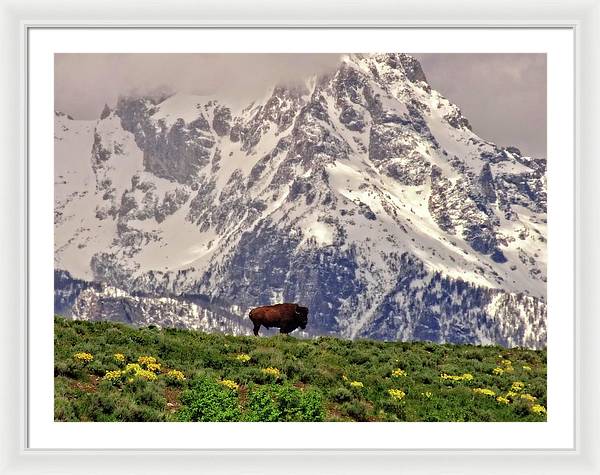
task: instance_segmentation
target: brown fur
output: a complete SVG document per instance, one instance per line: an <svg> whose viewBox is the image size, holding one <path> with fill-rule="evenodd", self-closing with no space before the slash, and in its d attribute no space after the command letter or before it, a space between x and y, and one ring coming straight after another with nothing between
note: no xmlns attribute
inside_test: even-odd
<svg viewBox="0 0 600 475"><path fill-rule="evenodd" d="M254 326L253 330L255 335L257 335L261 325L267 328L275 327L280 329L280 333L290 333L299 327L305 330L307 323L308 308L297 305L299 304L286 303L255 308L250 311L249 316Z"/></svg>

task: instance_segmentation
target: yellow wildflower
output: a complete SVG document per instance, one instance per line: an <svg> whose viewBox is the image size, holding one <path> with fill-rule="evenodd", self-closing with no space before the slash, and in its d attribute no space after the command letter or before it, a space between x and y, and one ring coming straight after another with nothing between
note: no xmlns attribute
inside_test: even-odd
<svg viewBox="0 0 600 475"><path fill-rule="evenodd" d="M472 381L473 379L473 375L469 373L465 373L461 375L450 375L445 373L441 373L441 378L445 380L456 381Z"/></svg>
<svg viewBox="0 0 600 475"><path fill-rule="evenodd" d="M122 374L129 374L127 375L133 374L133 376L141 378L149 381L153 381L157 379L157 375L151 371L142 368L139 364L135 363L131 363L126 365L125 369ZM129 378L128 381L131 382L133 381L133 378Z"/></svg>
<svg viewBox="0 0 600 475"><path fill-rule="evenodd" d="M119 370L114 370L116 371L107 371L103 377L104 380L107 380L113 382L118 380L122 378L123 372Z"/></svg>
<svg viewBox="0 0 600 475"><path fill-rule="evenodd" d="M121 353L117 353L113 355L115 360L118 362L124 362L126 358L125 358L124 354Z"/></svg>
<svg viewBox="0 0 600 475"><path fill-rule="evenodd" d="M511 391L518 392L523 390L525 386L526 385L522 382L520 381L517 381L513 382L511 387Z"/></svg>
<svg viewBox="0 0 600 475"><path fill-rule="evenodd" d="M348 377L346 375L342 375L342 379L345 381L348 381Z"/></svg>
<svg viewBox="0 0 600 475"><path fill-rule="evenodd" d="M536 404L531 407L531 411L536 414L543 415L541 414L546 414L547 411L546 410L543 405Z"/></svg>
<svg viewBox="0 0 600 475"><path fill-rule="evenodd" d="M239 389L239 385L232 380L226 379L219 381L220 384L232 390L236 391Z"/></svg>
<svg viewBox="0 0 600 475"><path fill-rule="evenodd" d="M141 365L145 365L152 364L156 363L156 358L151 356L140 356L138 359L138 363Z"/></svg>
<svg viewBox="0 0 600 475"><path fill-rule="evenodd" d="M520 395L520 398L526 400L530 402L534 402L538 399L537 398L530 394L526 393Z"/></svg>
<svg viewBox="0 0 600 475"><path fill-rule="evenodd" d="M127 364L124 371L127 373L135 373L142 370L142 368L139 364L135 363L130 363L128 364Z"/></svg>
<svg viewBox="0 0 600 475"><path fill-rule="evenodd" d="M390 389L389 388L388 393L393 399L400 400L401 400L405 397L406 393L401 390L397 389Z"/></svg>
<svg viewBox="0 0 600 475"><path fill-rule="evenodd" d="M422 392L421 395L426 398L429 399L432 397L432 392L428 391L424 392Z"/></svg>
<svg viewBox="0 0 600 475"><path fill-rule="evenodd" d="M510 402L508 398L500 396L499 396L495 399L500 403L505 404L509 404Z"/></svg>
<svg viewBox="0 0 600 475"><path fill-rule="evenodd" d="M406 371L403 370L399 368L398 368L392 371L392 377L404 377L407 375Z"/></svg>
<svg viewBox="0 0 600 475"><path fill-rule="evenodd" d="M485 388L475 388L474 387L473 392L484 395L491 396L495 396L495 392L489 389Z"/></svg>
<svg viewBox="0 0 600 475"><path fill-rule="evenodd" d="M523 365L522 368L522 369L526 371L530 371L532 370L531 366L527 365Z"/></svg>
<svg viewBox="0 0 600 475"><path fill-rule="evenodd" d="M350 386L356 388L360 388L364 387L364 384L362 382L358 381L352 381L351 383L350 381Z"/></svg>
<svg viewBox="0 0 600 475"><path fill-rule="evenodd" d="M153 381L157 379L157 375L154 373L148 370L141 369L140 371L136 372L135 376L149 381Z"/></svg>
<svg viewBox="0 0 600 475"><path fill-rule="evenodd" d="M79 361L82 361L86 363L92 361L94 358L92 354L84 352L79 352L74 354L74 358Z"/></svg>
<svg viewBox="0 0 600 475"><path fill-rule="evenodd" d="M279 369L274 367L270 367L262 369L262 372L271 376L272 376L277 379L278 378L280 377L281 373Z"/></svg>
<svg viewBox="0 0 600 475"><path fill-rule="evenodd" d="M511 391L508 391L506 395L509 399L510 398L514 399L519 396L519 394L515 392Z"/></svg>
<svg viewBox="0 0 600 475"><path fill-rule="evenodd" d="M493 372L494 375L502 375L504 373L504 369L500 367L495 367L497 368L494 368L492 372Z"/></svg>
<svg viewBox="0 0 600 475"><path fill-rule="evenodd" d="M239 354L238 354L235 359L240 362L244 363L248 362L251 358L250 355L243 353Z"/></svg>
<svg viewBox="0 0 600 475"><path fill-rule="evenodd" d="M502 369L506 372L510 373L514 372L514 369L510 360L504 359L505 360L501 360Z"/></svg>
<svg viewBox="0 0 600 475"><path fill-rule="evenodd" d="M160 371L161 365L160 363L149 363L146 365L146 369L150 371L155 372Z"/></svg>
<svg viewBox="0 0 600 475"><path fill-rule="evenodd" d="M185 378L184 373L178 370L169 370L166 374L167 377L171 379L181 381L185 380Z"/></svg>

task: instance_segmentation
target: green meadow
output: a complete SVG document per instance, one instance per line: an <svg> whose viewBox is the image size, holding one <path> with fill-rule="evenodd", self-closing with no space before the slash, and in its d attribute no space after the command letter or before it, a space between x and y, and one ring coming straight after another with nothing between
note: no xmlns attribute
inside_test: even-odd
<svg viewBox="0 0 600 475"><path fill-rule="evenodd" d="M437 344L426 342L389 342L322 337L310 340L280 335L268 337L234 336L176 329L134 328L117 323L73 321L56 316L55 320L54 369L55 392L54 415L56 421L323 421L331 422L372 421L457 421L546 421L546 351L488 346Z"/></svg>

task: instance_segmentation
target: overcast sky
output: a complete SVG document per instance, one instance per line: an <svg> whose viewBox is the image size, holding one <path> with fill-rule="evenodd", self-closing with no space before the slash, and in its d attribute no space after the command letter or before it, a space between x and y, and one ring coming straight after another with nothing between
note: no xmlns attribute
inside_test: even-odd
<svg viewBox="0 0 600 475"><path fill-rule="evenodd" d="M292 82L300 78L333 70L339 61L339 54L56 54L55 59L55 108L72 115L76 118L91 119L99 117L104 104L114 105L119 94L144 93L162 88L181 92L223 95L240 101L262 95L268 87L277 82ZM502 146L515 145L524 153L540 157L546 157L546 55L540 54L415 54L421 63L430 85L460 107L477 134Z"/></svg>

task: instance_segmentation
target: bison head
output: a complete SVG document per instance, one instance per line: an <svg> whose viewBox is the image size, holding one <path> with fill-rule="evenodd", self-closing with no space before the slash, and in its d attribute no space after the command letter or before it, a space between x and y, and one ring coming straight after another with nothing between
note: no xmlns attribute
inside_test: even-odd
<svg viewBox="0 0 600 475"><path fill-rule="evenodd" d="M300 328L304 330L306 327L308 319L308 309L307 307L297 306L296 308L295 315L299 324Z"/></svg>

